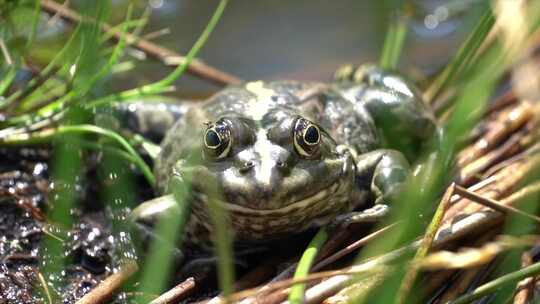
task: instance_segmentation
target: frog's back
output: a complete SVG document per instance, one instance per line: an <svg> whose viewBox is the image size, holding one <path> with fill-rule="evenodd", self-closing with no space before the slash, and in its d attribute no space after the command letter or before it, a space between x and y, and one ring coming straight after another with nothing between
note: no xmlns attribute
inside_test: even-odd
<svg viewBox="0 0 540 304"><path fill-rule="evenodd" d="M313 88L323 86L322 84L314 83L291 81L281 81L271 82L255 81L236 86L231 86L221 91L213 96L202 105L202 110L208 113L213 119L217 119L231 115L236 116L242 116L256 121L261 119L267 113L273 110L280 109L299 110L303 102L302 97Z"/></svg>

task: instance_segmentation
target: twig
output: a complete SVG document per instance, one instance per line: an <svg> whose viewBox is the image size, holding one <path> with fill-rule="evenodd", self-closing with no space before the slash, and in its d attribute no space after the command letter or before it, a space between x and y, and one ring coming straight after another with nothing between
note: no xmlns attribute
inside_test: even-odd
<svg viewBox="0 0 540 304"><path fill-rule="evenodd" d="M170 58L185 58L181 55L171 50L136 36L128 33L124 34L118 31L114 31L112 26L103 22L102 30L113 36L116 40L120 40L123 34L128 41L132 42L135 47L152 57L159 60L165 64L169 64ZM237 84L242 81L238 78L228 73L219 70L200 61L193 60L188 67L188 71L192 74L219 84ZM51 0L42 0L41 3L42 10L50 14L60 16L65 20L72 23L80 22L84 19L78 13Z"/></svg>
<svg viewBox="0 0 540 304"><path fill-rule="evenodd" d="M390 269L386 267L373 267L366 270L357 270L346 268L344 269L312 273L301 279L293 279L291 278L280 281L274 283L268 284L265 293L280 290L291 286L295 284L305 283L331 277L343 275L369 275ZM256 287L254 288L248 289L232 294L228 299L231 301L239 301L240 299L255 295L255 294L260 292L260 287ZM220 297L216 297L206 303L211 304L223 303L224 298Z"/></svg>
<svg viewBox="0 0 540 304"><path fill-rule="evenodd" d="M378 237L388 230L396 226L397 222L384 227L358 240L337 252L330 256L321 260L313 267L313 271L319 270L341 258L346 255L356 250L370 241Z"/></svg>
<svg viewBox="0 0 540 304"><path fill-rule="evenodd" d="M509 166L510 165L523 160L525 158L531 155L540 151L540 143L536 143L536 144L525 151L523 151L494 165L487 170L486 169L485 173L482 175L490 177L497 172Z"/></svg>
<svg viewBox="0 0 540 304"><path fill-rule="evenodd" d="M504 158L510 157L514 155L524 148L522 144L522 138L529 132L528 128L524 128L514 134L500 146L481 157L473 161L459 171L457 178L461 185L467 185L474 181L483 171L493 166L496 162L500 162Z"/></svg>
<svg viewBox="0 0 540 304"><path fill-rule="evenodd" d="M168 28L164 28L150 33L145 34L142 38L142 39L151 40L164 35L170 34L170 29Z"/></svg>
<svg viewBox="0 0 540 304"><path fill-rule="evenodd" d="M528 277L518 282L516 288L516 293L514 297L514 304L524 304L529 303L530 299L534 294L534 286L536 281L534 277ZM525 267L529 266L533 264L533 260L531 255L529 252L525 251L522 256L521 267Z"/></svg>
<svg viewBox="0 0 540 304"><path fill-rule="evenodd" d="M488 131L485 135L472 145L461 151L458 157L458 167L462 168L474 160L483 155L490 149L511 133L523 126L534 114L533 107L527 102L521 102L515 107L500 114L494 122L494 127Z"/></svg>
<svg viewBox="0 0 540 304"><path fill-rule="evenodd" d="M149 304L161 304L176 303L181 300L185 298L192 292L196 285L194 278L191 277L180 283L171 289L162 294L157 298L150 302Z"/></svg>
<svg viewBox="0 0 540 304"><path fill-rule="evenodd" d="M512 90L508 90L494 101L493 102L489 104L488 108L486 110L486 114L490 114L494 112L498 111L512 104L517 101L517 99L514 91Z"/></svg>
<svg viewBox="0 0 540 304"><path fill-rule="evenodd" d="M324 300L321 304L334 304L357 303L365 303L366 301L365 296L368 295L369 291L372 290L382 283L384 279L390 275L390 271L385 273L375 273L367 279L354 283L340 291L336 294Z"/></svg>
<svg viewBox="0 0 540 304"><path fill-rule="evenodd" d="M460 295L467 291L478 279L483 277L492 269L493 261L490 264L464 269L458 273L452 284L439 298L438 303L445 303L452 300L456 299Z"/></svg>
<svg viewBox="0 0 540 304"><path fill-rule="evenodd" d="M495 241L484 244L479 247L471 248L463 248L457 252L445 250L438 251L431 254L422 260L418 262L420 268L428 270L451 269L459 269L478 266L486 264L494 259L497 255L506 250L519 247L531 246L531 244L537 243L539 238L536 236L522 236L518 237L504 236L500 236ZM491 230L486 234L487 238L483 238L484 240L492 238L493 232Z"/></svg>
<svg viewBox="0 0 540 304"><path fill-rule="evenodd" d="M111 275L101 282L93 289L79 300L75 304L92 304L105 303L122 284L131 276L138 271L138 267L135 261L128 261L120 270L120 271Z"/></svg>
<svg viewBox="0 0 540 304"><path fill-rule="evenodd" d="M534 155L529 158L514 163L492 176L495 181L497 181L477 192L483 196L495 199L499 199L509 193L532 172L540 166L540 155ZM475 204L470 204L470 200L462 200L452 205L446 213L444 222L451 223L457 214L472 214L480 210L485 207Z"/></svg>
<svg viewBox="0 0 540 304"><path fill-rule="evenodd" d="M472 192L460 186L456 185L455 190L456 193L472 201L476 202L493 209L503 213L510 213L519 215L535 221L535 222L540 223L540 218L536 216L523 211L508 205L504 205L497 201L488 197L484 197L474 192Z"/></svg>

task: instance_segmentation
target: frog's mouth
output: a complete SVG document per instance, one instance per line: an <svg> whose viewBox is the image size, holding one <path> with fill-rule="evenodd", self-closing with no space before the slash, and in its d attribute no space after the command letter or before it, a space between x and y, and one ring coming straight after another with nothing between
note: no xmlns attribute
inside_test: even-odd
<svg viewBox="0 0 540 304"><path fill-rule="evenodd" d="M295 201L290 202L283 207L271 209L258 209L246 207L241 205L229 202L230 201L217 200L218 204L223 207L226 211L248 215L274 215L294 213L296 211L305 210L312 206L324 201L330 200L332 196L333 196L340 192L347 187L343 187L344 181L339 180L319 191ZM202 202L207 203L210 199L207 194L201 193L203 192L194 191L193 196L198 200Z"/></svg>

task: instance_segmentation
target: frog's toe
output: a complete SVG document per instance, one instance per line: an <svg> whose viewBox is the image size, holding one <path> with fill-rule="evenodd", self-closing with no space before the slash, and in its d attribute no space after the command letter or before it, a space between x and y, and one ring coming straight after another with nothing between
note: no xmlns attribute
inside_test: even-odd
<svg viewBox="0 0 540 304"><path fill-rule="evenodd" d="M173 214L178 209L172 195L163 196L143 203L133 210L129 217L130 229L131 234L140 255L145 254L154 242L158 242L160 248L171 248L173 257L176 261L180 261L184 259L184 256L180 249L167 243L155 230L155 224L161 220L165 216Z"/></svg>
<svg viewBox="0 0 540 304"><path fill-rule="evenodd" d="M363 64L347 64L342 66L337 69L334 75L334 79L339 82L346 82L365 83L371 85L377 80L381 78L383 71L380 67L373 63L365 63Z"/></svg>
<svg viewBox="0 0 540 304"><path fill-rule="evenodd" d="M360 211L346 213L336 217L329 225L330 230L340 227L346 227L352 224L366 224L378 222L382 219L389 213L390 209L389 205L381 204L377 204L370 208Z"/></svg>
<svg viewBox="0 0 540 304"><path fill-rule="evenodd" d="M145 258L152 248L167 248L171 250L171 254L174 261L181 264L185 260L183 252L179 249L167 243L167 241L157 234L155 232L152 227L146 224L137 222L131 224L131 235L135 243L137 251L139 258Z"/></svg>

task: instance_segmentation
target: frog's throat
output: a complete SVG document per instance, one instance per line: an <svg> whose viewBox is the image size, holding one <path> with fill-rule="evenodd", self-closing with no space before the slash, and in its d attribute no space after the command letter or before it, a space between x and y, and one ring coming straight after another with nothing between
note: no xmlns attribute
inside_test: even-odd
<svg viewBox="0 0 540 304"><path fill-rule="evenodd" d="M324 189L307 197L291 203L281 208L271 209L255 209L247 207L221 200L218 200L219 205L227 211L236 213L256 215L261 215L284 214L292 211L304 209L316 203L329 198L339 191L343 183L342 181L337 181ZM208 195L199 192L193 193L193 194L197 200L207 203L209 199Z"/></svg>

